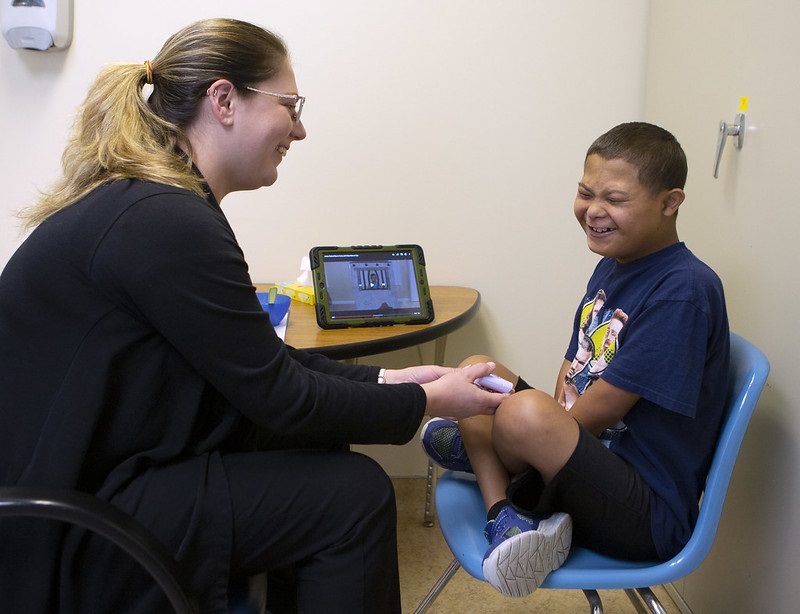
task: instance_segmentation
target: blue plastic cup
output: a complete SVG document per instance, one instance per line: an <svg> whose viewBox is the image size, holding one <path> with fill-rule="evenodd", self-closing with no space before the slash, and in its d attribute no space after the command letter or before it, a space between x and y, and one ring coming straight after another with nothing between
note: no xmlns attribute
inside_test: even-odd
<svg viewBox="0 0 800 614"><path fill-rule="evenodd" d="M273 304L269 303L269 292L256 292L258 299L264 311L268 313L271 322L273 326L277 326L281 322L288 312L291 301L291 297L281 294L275 294Z"/></svg>

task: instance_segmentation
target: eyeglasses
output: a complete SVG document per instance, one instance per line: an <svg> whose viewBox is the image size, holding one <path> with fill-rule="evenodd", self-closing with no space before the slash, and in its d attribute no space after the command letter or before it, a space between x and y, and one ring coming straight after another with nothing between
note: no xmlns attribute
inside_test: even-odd
<svg viewBox="0 0 800 614"><path fill-rule="evenodd" d="M264 91L247 85L245 89L261 94L275 97L287 102L291 100L291 117L294 122L299 122L305 101L305 97L297 95L281 94ZM289 104L284 103L288 108Z"/></svg>

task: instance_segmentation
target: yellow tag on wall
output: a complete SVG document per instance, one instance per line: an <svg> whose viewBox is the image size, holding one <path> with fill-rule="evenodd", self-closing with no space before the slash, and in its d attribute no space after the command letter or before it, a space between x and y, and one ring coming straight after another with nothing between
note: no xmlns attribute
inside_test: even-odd
<svg viewBox="0 0 800 614"><path fill-rule="evenodd" d="M740 98L740 102L739 111L744 114L747 110L749 99L747 96L743 96Z"/></svg>

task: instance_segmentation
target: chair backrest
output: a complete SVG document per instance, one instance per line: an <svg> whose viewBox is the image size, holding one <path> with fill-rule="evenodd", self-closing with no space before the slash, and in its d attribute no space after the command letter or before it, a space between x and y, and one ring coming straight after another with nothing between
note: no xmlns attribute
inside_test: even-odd
<svg viewBox="0 0 800 614"><path fill-rule="evenodd" d="M111 504L90 494L71 490L59 490L32 487L0 486L0 518L11 517L29 517L51 519L83 527L108 539L137 561L152 577L165 593L176 614L199 614L201 608L182 569L160 542L139 522ZM256 583L256 592L250 591L250 584L246 578L232 578L229 587L229 606L231 614L257 614L264 611L264 601L266 594L266 581L261 585ZM0 556L7 555L0 550Z"/></svg>
<svg viewBox="0 0 800 614"><path fill-rule="evenodd" d="M177 614L198 614L201 608L191 590L190 585L175 561L159 541L136 520L111 504L90 494L72 490L13 486L2 486L0 490L0 518L11 517L34 517L55 520L83 527L108 539L137 561L152 577L162 589Z"/></svg>
<svg viewBox="0 0 800 614"><path fill-rule="evenodd" d="M735 333L731 333L731 361L726 413L708 476L697 523L689 542L677 557L671 561L684 567L684 575L694 570L703 560L709 552L715 536L733 469L746 430L770 370L768 359L757 347ZM692 566L688 570L684 566Z"/></svg>

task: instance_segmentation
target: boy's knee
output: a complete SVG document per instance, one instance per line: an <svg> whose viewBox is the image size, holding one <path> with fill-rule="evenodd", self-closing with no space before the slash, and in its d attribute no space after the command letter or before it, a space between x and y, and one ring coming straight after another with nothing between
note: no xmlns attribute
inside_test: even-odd
<svg viewBox="0 0 800 614"><path fill-rule="evenodd" d="M492 357L487 355L477 354L469 357L462 361L459 366L460 368L479 363L493 362L496 366L493 374L498 376L512 383L515 387L518 379L518 375L512 371L506 366Z"/></svg>
<svg viewBox="0 0 800 614"><path fill-rule="evenodd" d="M484 362L497 362L494 359L486 355L481 355L479 354L470 356L461 362L459 366L462 368L471 365Z"/></svg>
<svg viewBox="0 0 800 614"><path fill-rule="evenodd" d="M502 402L495 413L493 430L498 435L526 440L539 433L547 432L550 428L554 418L561 418L565 410L548 394L542 391L534 389L529 389L514 394Z"/></svg>

